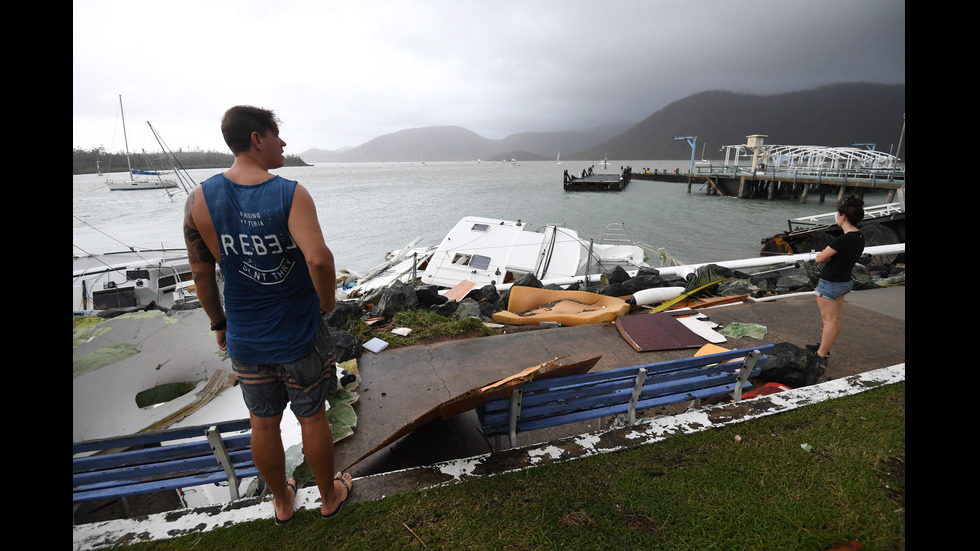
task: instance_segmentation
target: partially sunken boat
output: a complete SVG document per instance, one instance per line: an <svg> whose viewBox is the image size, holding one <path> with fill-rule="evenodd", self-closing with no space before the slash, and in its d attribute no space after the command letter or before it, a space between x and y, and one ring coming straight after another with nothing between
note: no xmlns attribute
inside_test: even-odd
<svg viewBox="0 0 980 551"><path fill-rule="evenodd" d="M417 239L401 250L389 254L389 260L360 277L350 275L343 295L354 298L391 285L394 281L412 282L444 288L451 288L464 281L472 282L476 287L508 285L530 273L545 284L550 280L565 280L591 276L598 277L618 266L630 271L646 266L644 249L630 241L621 224L616 225L617 239L603 239L598 242L580 237L576 231L562 226L548 225L532 231L525 222L471 216L461 219L437 246L419 248Z"/></svg>
<svg viewBox="0 0 980 551"><path fill-rule="evenodd" d="M73 257L73 313L89 313L96 310L156 306L167 309L179 305L195 306L197 300L186 249L176 249L131 250Z"/></svg>
<svg viewBox="0 0 980 551"><path fill-rule="evenodd" d="M761 255L788 255L822 251L835 238L844 232L836 223L836 211L817 215L788 220L788 230L761 240L762 247ZM905 243L905 212L904 201L865 207L865 216L859 227L864 235L867 247L890 245Z"/></svg>

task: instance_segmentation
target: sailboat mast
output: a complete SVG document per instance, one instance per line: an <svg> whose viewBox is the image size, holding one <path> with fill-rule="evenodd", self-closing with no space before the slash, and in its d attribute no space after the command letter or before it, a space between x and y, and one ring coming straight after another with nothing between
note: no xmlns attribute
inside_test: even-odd
<svg viewBox="0 0 980 551"><path fill-rule="evenodd" d="M129 151L128 146L128 139L126 131L125 119L123 109L122 97L120 93L119 97L120 107L120 115L122 122L127 161L127 166L131 180L131 182L134 178L131 166Z"/></svg>

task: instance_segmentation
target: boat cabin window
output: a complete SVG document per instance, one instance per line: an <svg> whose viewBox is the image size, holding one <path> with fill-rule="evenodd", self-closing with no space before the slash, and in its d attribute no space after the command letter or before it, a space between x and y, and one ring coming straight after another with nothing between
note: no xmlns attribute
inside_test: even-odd
<svg viewBox="0 0 980 551"><path fill-rule="evenodd" d="M92 297L95 309L105 310L115 308L133 307L139 305L135 294L135 290L130 286L125 288L111 288L106 290L94 292Z"/></svg>
<svg viewBox="0 0 980 551"><path fill-rule="evenodd" d="M193 280L193 273L189 272L182 272L169 275L160 275L156 286L161 290L165 291L172 290L177 286L178 282L185 282Z"/></svg>
<svg viewBox="0 0 980 551"><path fill-rule="evenodd" d="M478 231L485 232L489 230L489 225L484 223L477 223L472 226L471 231Z"/></svg>
<svg viewBox="0 0 980 551"><path fill-rule="evenodd" d="M150 279L149 271L144 269L139 269L137 270L126 270L126 276L127 280Z"/></svg>
<svg viewBox="0 0 980 551"><path fill-rule="evenodd" d="M485 256L479 255L473 255L469 265L478 269L488 269L490 262L490 258Z"/></svg>
<svg viewBox="0 0 980 551"><path fill-rule="evenodd" d="M472 267L476 269L488 269L491 258L481 255L456 254L453 259L452 263L455 265Z"/></svg>

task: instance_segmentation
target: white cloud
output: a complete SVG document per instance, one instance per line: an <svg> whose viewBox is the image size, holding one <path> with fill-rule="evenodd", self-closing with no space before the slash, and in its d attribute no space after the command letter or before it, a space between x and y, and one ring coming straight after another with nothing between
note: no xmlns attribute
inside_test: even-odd
<svg viewBox="0 0 980 551"><path fill-rule="evenodd" d="M673 100L710 88L769 94L842 81L905 82L904 1L705 0L685 3L642 0L543 2L388 1L326 2L284 0L280 2L176 0L162 4L114 0L82 0L73 2L73 146L122 148L121 137L113 138L119 93L123 95L131 140L155 148L144 122L150 120L172 147L224 148L216 122L231 104L249 103L277 109L290 152L357 145L376 136L405 128L454 124L495 139L517 132L583 128L610 122L637 122Z"/></svg>

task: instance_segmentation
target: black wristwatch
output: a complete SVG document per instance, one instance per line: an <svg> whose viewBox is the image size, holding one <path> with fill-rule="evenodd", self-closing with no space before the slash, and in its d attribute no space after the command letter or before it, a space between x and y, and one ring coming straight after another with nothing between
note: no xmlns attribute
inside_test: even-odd
<svg viewBox="0 0 980 551"><path fill-rule="evenodd" d="M216 331L224 329L227 327L227 321L228 320L224 319L222 321L216 324L211 324L211 327L210 325L212 331Z"/></svg>

